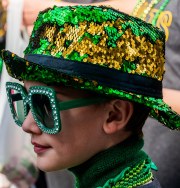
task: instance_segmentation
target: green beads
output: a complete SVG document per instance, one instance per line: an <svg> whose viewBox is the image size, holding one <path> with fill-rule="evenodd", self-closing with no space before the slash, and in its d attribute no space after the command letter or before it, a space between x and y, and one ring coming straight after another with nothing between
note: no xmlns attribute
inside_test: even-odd
<svg viewBox="0 0 180 188"><path fill-rule="evenodd" d="M134 188L138 186L143 185L152 180L153 179L153 175L151 171L151 160L148 158L137 165L133 167L130 167L126 169L122 172L121 171L122 176L118 176L121 177L118 181L115 179L119 179L117 177L110 181L109 181L108 185L107 183L102 187L97 187L100 188Z"/></svg>

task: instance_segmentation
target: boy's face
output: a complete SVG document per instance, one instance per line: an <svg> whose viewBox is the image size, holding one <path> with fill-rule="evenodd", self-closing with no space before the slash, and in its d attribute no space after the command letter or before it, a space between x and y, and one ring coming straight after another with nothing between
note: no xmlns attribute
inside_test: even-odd
<svg viewBox="0 0 180 188"><path fill-rule="evenodd" d="M23 130L31 134L31 141L34 146L34 150L37 154L37 165L41 170L48 171L53 171L61 169L68 168L78 165L84 162L97 153L105 149L105 136L102 127L106 120L108 113L105 108L104 103L99 105L93 105L61 111L60 114L62 126L61 130L58 134L52 135L44 133L40 130L34 120L30 111L22 126ZM79 98L84 98L89 97L86 92L73 89L61 86L56 87L50 86L55 90L57 94L57 98L61 101L66 101ZM29 81L25 81L24 87L28 90L31 86L40 85L45 85L41 83Z"/></svg>

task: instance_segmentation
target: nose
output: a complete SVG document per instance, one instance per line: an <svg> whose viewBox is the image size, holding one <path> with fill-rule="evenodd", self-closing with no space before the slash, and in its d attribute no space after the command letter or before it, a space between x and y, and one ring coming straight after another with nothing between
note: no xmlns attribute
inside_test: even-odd
<svg viewBox="0 0 180 188"><path fill-rule="evenodd" d="M30 110L27 116L22 125L22 127L23 131L24 131L30 134L39 134L37 135L42 134L42 132L37 125L37 124L34 119L32 114Z"/></svg>

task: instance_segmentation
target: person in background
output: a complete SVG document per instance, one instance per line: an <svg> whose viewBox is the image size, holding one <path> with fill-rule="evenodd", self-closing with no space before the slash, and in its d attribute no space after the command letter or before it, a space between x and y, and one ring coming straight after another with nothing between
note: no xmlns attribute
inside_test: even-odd
<svg viewBox="0 0 180 188"><path fill-rule="evenodd" d="M24 0L24 12L23 17L24 25L26 25L28 29L28 33L30 34L32 30L34 21L35 21L39 12L40 11L45 9L49 7L53 7L55 5L60 6L77 5L81 4L86 5L90 4L98 6L103 5L107 6L111 6L124 12L129 13L131 12L131 5L133 8L136 4L136 2L132 2L130 7L130 3L126 0L62 0L39 0L40 1L32 0Z"/></svg>

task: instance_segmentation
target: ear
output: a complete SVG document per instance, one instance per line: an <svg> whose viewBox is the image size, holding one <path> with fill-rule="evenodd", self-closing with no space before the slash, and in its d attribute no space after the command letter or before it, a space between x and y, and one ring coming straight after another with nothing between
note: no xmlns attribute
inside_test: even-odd
<svg viewBox="0 0 180 188"><path fill-rule="evenodd" d="M112 100L108 106L109 114L108 112L108 117L105 124L103 125L103 129L106 134L111 134L115 133L120 130L121 130L125 127L129 120L132 115L133 111L133 104L131 102L118 99L114 100Z"/></svg>

